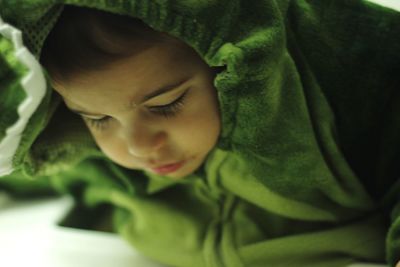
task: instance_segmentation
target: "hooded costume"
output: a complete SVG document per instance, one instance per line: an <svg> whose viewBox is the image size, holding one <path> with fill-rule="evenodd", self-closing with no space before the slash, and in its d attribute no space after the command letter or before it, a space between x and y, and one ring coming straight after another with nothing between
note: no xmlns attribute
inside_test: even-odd
<svg viewBox="0 0 400 267"><path fill-rule="evenodd" d="M278 267L338 267L361 261L386 263L393 267L400 258L400 109L400 13L362 0L204 0L194 1L172 0L123 0L119 1L53 0L0 1L0 173L1 187L20 192L43 192L49 188L74 195L80 208L89 210L103 204L111 205L114 229L145 255L170 266L213 267L225 266ZM89 7L139 18L155 29L178 37L196 50L209 66L226 66L225 70L217 75L214 82L220 104L222 130L216 147L210 152L201 168L184 179L177 181L142 171L126 169L111 162L96 146L81 119L69 112L49 85L46 73L38 62L43 42L62 12L64 4Z"/></svg>

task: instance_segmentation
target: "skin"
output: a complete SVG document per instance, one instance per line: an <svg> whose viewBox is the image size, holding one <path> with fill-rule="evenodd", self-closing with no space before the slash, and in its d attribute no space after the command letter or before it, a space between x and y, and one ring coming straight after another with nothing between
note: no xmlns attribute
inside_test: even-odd
<svg viewBox="0 0 400 267"><path fill-rule="evenodd" d="M126 168L142 170L154 173L153 168L183 161L184 165L176 171L164 175L174 179L182 178L192 173L200 167L217 142L220 131L220 116L217 95L213 82L216 72L205 63L194 50L185 45L172 42L166 42L152 46L134 56L127 57L111 64L101 70L92 71L77 75L67 81L53 83L54 88L62 97L67 107L72 110L80 110L90 114L80 114L83 118L94 139L99 147L112 161ZM184 82L170 91L141 102L143 96L153 92L158 88L175 83ZM182 104L175 106L173 115L164 116L160 108L180 99L184 95Z"/></svg>

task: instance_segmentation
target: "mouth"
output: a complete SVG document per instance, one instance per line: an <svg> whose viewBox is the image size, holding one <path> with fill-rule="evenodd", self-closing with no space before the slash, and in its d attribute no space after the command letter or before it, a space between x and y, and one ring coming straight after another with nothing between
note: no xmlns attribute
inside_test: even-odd
<svg viewBox="0 0 400 267"><path fill-rule="evenodd" d="M174 172L180 169L186 162L187 161L180 161L175 163L169 164L154 168L151 168L152 171L158 174L166 174Z"/></svg>

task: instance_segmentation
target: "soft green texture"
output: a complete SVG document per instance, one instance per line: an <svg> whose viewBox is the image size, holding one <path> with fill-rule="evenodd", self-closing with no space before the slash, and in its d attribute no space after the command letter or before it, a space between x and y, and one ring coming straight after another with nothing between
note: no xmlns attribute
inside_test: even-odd
<svg viewBox="0 0 400 267"><path fill-rule="evenodd" d="M219 266L284 267L337 267L360 261L388 263L393 267L400 258L400 137L400 16L398 12L359 0L185 0L76 1L35 0L27 1L0 0L0 13L3 19L24 30L27 42L34 53L38 54L45 34L61 10L61 3L81 5L141 18L154 28L178 37L193 47L210 66L227 66L227 70L218 75L215 81L222 115L223 129L217 146L209 155L202 168L192 175L178 182L171 182L167 178L122 168L107 160L96 148L82 122L59 106L46 127L38 119L24 134L26 139L36 141L22 143L14 161L17 172L2 179L5 184L16 177L29 176L44 179L59 192L71 192L88 208L107 202L115 207L114 218L115 230L144 254L171 266L215 267ZM59 101L54 97L34 114L44 122ZM10 97L20 95L18 87L12 88L7 82L0 101L0 110L5 109L4 92ZM0 56L0 74L19 70L13 65L1 63L8 57L2 48ZM2 114L0 121L1 128L7 120Z"/></svg>

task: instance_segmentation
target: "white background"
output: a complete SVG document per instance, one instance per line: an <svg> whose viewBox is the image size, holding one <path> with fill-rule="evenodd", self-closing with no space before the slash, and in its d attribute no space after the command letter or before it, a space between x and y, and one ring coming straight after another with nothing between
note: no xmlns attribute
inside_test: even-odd
<svg viewBox="0 0 400 267"><path fill-rule="evenodd" d="M400 0L369 0L367 1L378 3L395 9L400 10Z"/></svg>

